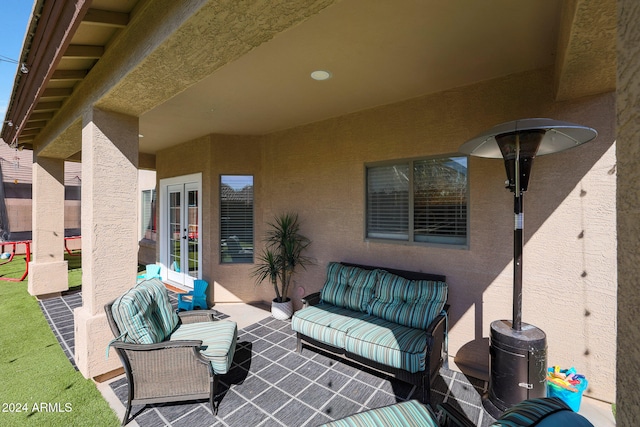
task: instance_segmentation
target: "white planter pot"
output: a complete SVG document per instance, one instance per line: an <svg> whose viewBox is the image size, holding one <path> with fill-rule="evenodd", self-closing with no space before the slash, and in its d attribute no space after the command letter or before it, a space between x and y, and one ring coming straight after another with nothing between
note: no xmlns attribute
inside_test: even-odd
<svg viewBox="0 0 640 427"><path fill-rule="evenodd" d="M271 311L272 315L275 319L282 320L287 320L292 316L293 312L293 305L291 299L287 299L285 302L279 303L274 299L272 302Z"/></svg>

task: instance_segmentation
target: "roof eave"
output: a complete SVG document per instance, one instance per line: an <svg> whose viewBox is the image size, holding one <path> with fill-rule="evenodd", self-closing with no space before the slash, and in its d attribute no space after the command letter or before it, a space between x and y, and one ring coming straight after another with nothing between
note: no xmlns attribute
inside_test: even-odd
<svg viewBox="0 0 640 427"><path fill-rule="evenodd" d="M13 127L4 122L0 136L9 145L17 143L16 138L20 133L41 96L47 83L55 70L79 25L90 6L90 0L79 0L59 2L36 0L24 41L19 63L25 63L29 70L28 74L22 74L18 66L14 83L13 90L5 117L6 121L12 121Z"/></svg>

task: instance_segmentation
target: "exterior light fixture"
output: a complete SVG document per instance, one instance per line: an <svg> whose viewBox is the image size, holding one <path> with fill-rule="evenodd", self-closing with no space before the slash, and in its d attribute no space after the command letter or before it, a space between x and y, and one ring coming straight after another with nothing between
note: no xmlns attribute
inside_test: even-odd
<svg viewBox="0 0 640 427"><path fill-rule="evenodd" d="M0 62L7 62L15 64L20 64L20 68L19 69L22 74L26 74L30 71L29 70L24 62L22 63L14 59L1 55L0 56Z"/></svg>
<svg viewBox="0 0 640 427"><path fill-rule="evenodd" d="M322 81L330 79L332 75L329 71L323 70L316 70L311 73L311 78L318 81Z"/></svg>
<svg viewBox="0 0 640 427"><path fill-rule="evenodd" d="M4 121L4 123L6 123L8 127L13 127L13 123L12 120L7 120L9 121Z"/></svg>
<svg viewBox="0 0 640 427"><path fill-rule="evenodd" d="M594 129L572 123L543 118L531 118L518 120L498 125L472 139L461 146L459 151L473 156L504 159L507 177L506 186L514 195L515 226L514 231L513 321L499 320L491 323L490 340L490 374L489 389L483 400L483 406L494 418L498 418L502 412L519 402L526 399L546 396L546 336L543 331L536 327L522 322L522 262L524 221L523 206L523 195L527 190L534 157L563 151L590 141L596 137L597 133Z"/></svg>

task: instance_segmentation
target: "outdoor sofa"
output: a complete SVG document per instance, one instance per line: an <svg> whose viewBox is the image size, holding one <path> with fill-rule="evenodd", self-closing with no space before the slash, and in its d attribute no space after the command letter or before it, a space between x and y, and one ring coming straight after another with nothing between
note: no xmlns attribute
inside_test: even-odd
<svg viewBox="0 0 640 427"><path fill-rule="evenodd" d="M359 364L417 386L422 392L421 398L424 403L430 403L431 380L436 376L446 357L446 321L448 289L445 276L416 272L344 263L333 262L328 264L326 281L321 291L302 298L304 307L293 315L291 325L297 336L297 351L301 352L303 344L350 360Z"/></svg>
<svg viewBox="0 0 640 427"><path fill-rule="evenodd" d="M159 279L155 278L140 283L115 300L105 305L106 316L115 339L108 345L116 350L123 365L128 383L128 402L122 425L127 424L132 405L208 399L213 413L217 413L214 398L219 376L228 372L236 349L237 327L235 322L215 319L211 310L188 311L179 313L172 307L166 287Z"/></svg>

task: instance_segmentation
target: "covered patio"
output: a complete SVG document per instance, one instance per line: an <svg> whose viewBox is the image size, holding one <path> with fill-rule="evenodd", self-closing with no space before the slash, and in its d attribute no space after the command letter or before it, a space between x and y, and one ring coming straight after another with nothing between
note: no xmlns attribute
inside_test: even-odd
<svg viewBox="0 0 640 427"><path fill-rule="evenodd" d="M152 426L278 426L315 426L359 412L415 398L417 393L414 386L350 365L322 354L307 350L299 354L295 352L295 337L288 322L272 319L267 307L257 307L244 304L229 304L220 306L217 318L237 320L240 329L237 354L231 372L222 378L222 386L218 396L220 406L218 415L214 418L206 401L133 407L135 419L127 425ZM461 410L476 426L485 427L496 421L482 408L481 397L487 389L488 382L443 367L433 387L433 406L446 401ZM73 365L74 340L68 329L73 320L73 309L81 305L81 292L75 291L56 298L41 301L40 306L63 350ZM124 413L127 396L127 381L123 374L97 385L100 391L120 418ZM584 398L580 412L597 427L615 426L609 405L592 399ZM177 307L176 296L172 293L172 304Z"/></svg>
<svg viewBox="0 0 640 427"><path fill-rule="evenodd" d="M155 259L168 283L188 290L196 278L209 281L208 304L223 314L226 304L268 304L273 297L268 286L255 286L251 273L267 224L278 212L293 211L299 213L315 264L296 276L291 296L297 310L303 296L321 289L329 261L342 261L446 275L449 288L449 366L438 389L442 398L453 392L458 399L458 380L479 393L484 385L471 379L487 376L489 324L494 320L510 317L513 258L511 196L504 188L503 162L466 157L457 150L463 142L496 124L528 117L550 117L597 129L597 140L560 154L537 158L529 191L524 252L523 320L541 327L547 334L549 364L578 367L591 381L586 396L618 405L618 423L638 418L638 388L627 375L615 375L637 366L639 329L632 321L637 299L636 225L638 104L636 27L640 11L633 0L544 0L475 2L332 0L262 1L36 0L20 61L30 71L17 74L1 137L11 148L33 150L33 256L29 268L29 292L39 298L58 297L68 289L64 256L64 161L82 163L82 303L73 309L73 361L85 378L104 378L121 367L116 355L103 356L111 336L102 306L132 287L136 282L142 194L138 186L139 170L156 171ZM371 174L385 169L418 171L420 164L454 158L464 169L463 218L454 238L423 236L417 208L399 232L372 228ZM265 373L255 364L267 349L289 352L287 325L264 319L243 326L239 356L251 354L251 369L242 368L248 360L237 360L249 384ZM249 206L251 223L232 235L227 207L239 202ZM288 394L278 412L301 401L310 412L305 421L312 425L325 408L314 406L321 397L304 399ZM301 364L336 369L332 362L311 353ZM370 403L350 398L349 411L365 409ZM276 354L268 364L290 370ZM232 237L239 239L238 253L229 254ZM172 417L154 409L141 417ZM363 374L350 372L344 387ZM410 391L403 391L390 397L408 399Z"/></svg>

